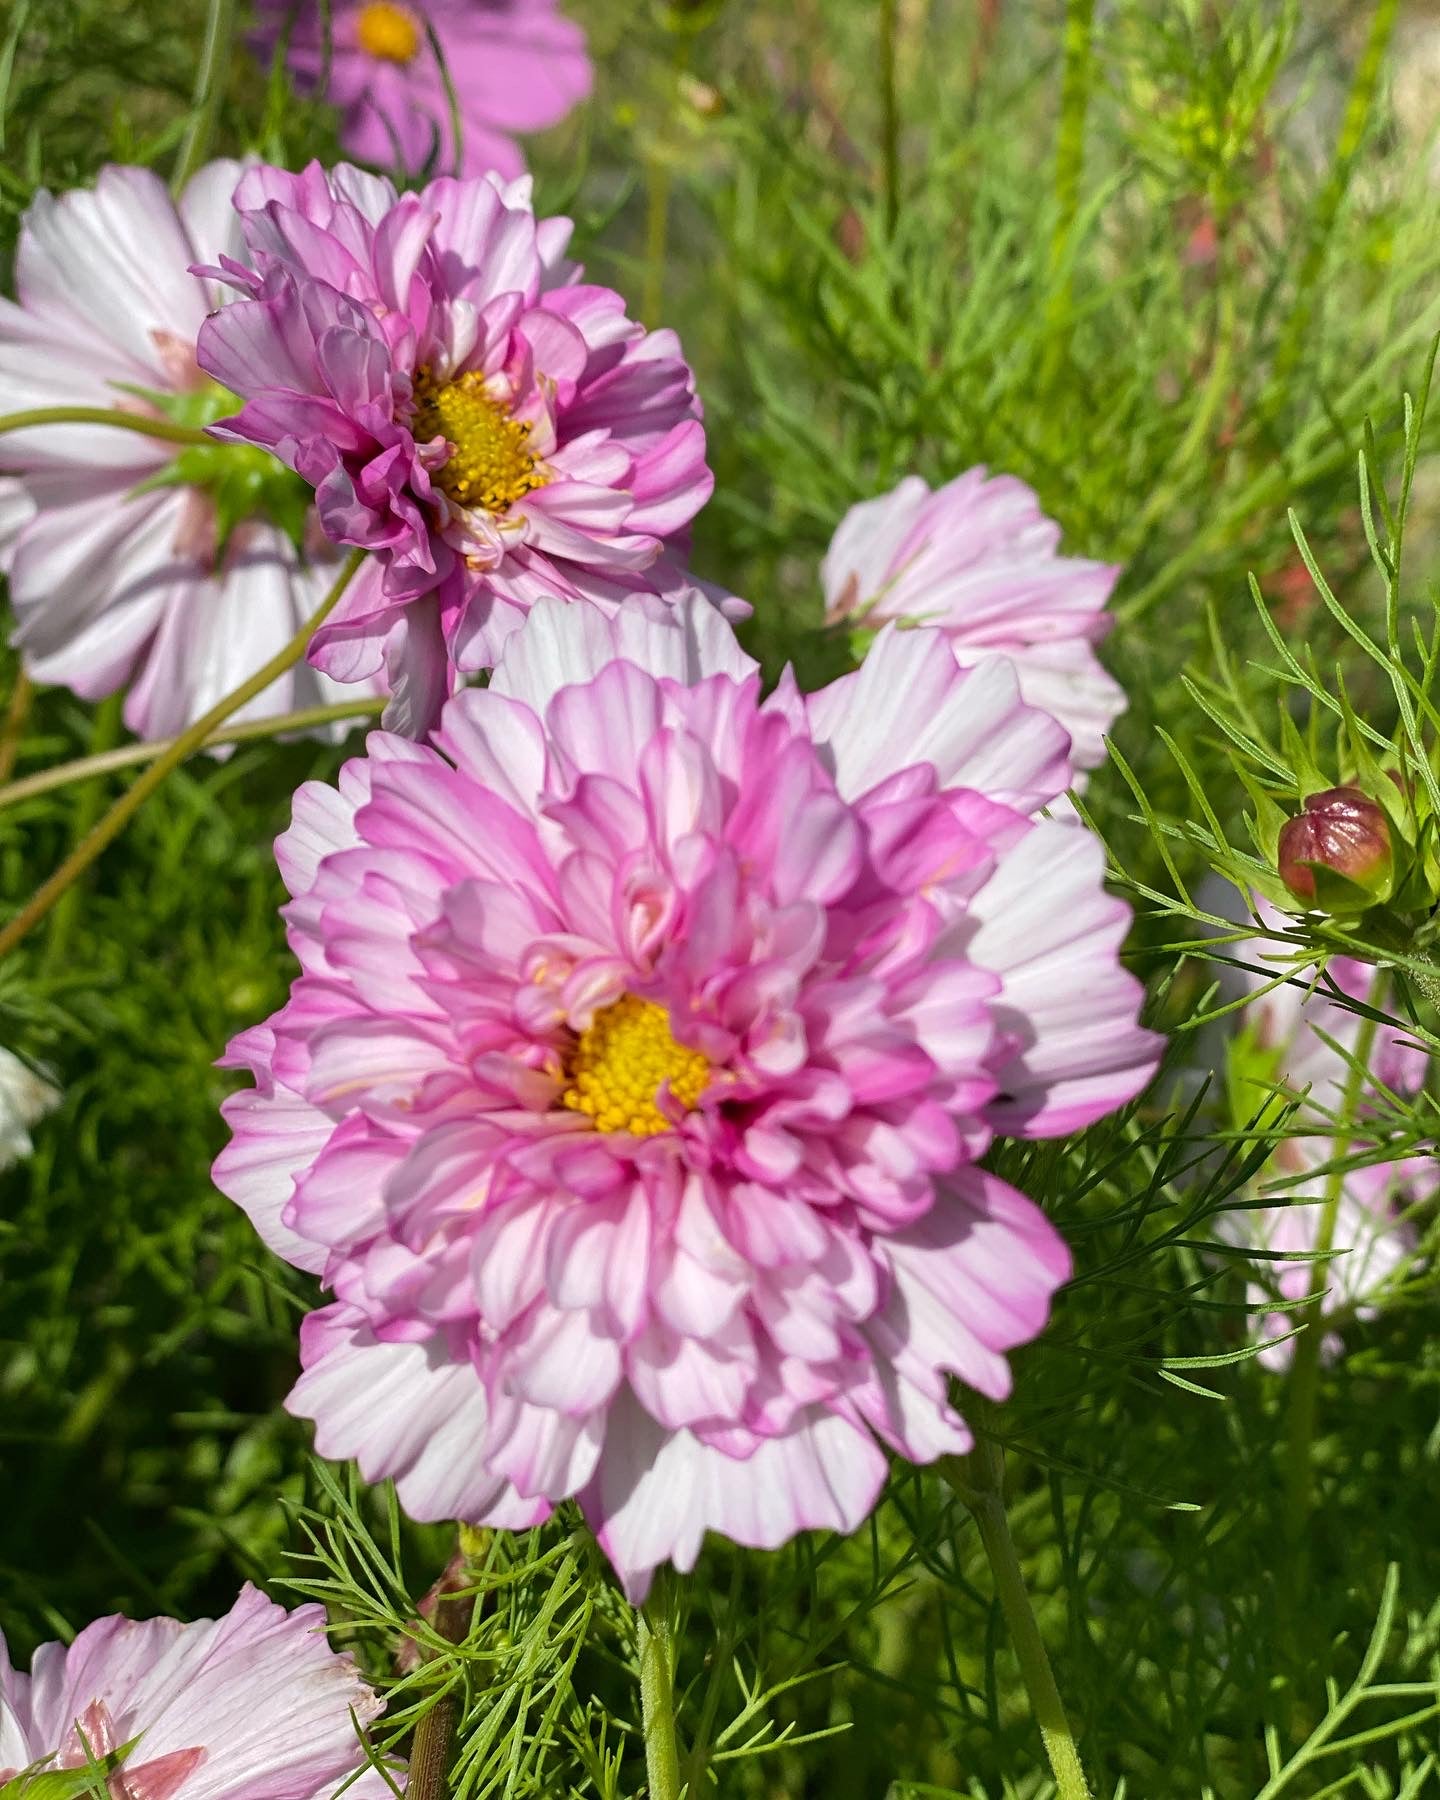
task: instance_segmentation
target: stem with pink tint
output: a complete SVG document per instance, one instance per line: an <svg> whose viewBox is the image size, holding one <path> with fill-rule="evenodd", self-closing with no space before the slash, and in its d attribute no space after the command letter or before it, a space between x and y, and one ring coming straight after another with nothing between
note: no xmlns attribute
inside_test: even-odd
<svg viewBox="0 0 1440 1800"><path fill-rule="evenodd" d="M1058 1800L1093 1800L1025 1584L1005 1510L1003 1486L1003 1454L996 1440L977 1436L975 1449L965 1458L945 1458L939 1470L973 1515L994 1577L998 1596L1055 1782Z"/></svg>
<svg viewBox="0 0 1440 1800"><path fill-rule="evenodd" d="M57 406L30 409L0 416L0 434L59 424L80 424L110 426L176 444L213 446L215 440L200 428L117 408Z"/></svg>
<svg viewBox="0 0 1440 1800"><path fill-rule="evenodd" d="M642 1726L648 1777L648 1800L679 1800L681 1789L679 1756L675 1720L673 1673L675 1648L667 1594L661 1580L657 1579L658 1592L645 1607L635 1611L642 1711Z"/></svg>
<svg viewBox="0 0 1440 1800"><path fill-rule="evenodd" d="M338 603L365 554L358 549L351 554L321 605L289 643L246 681L221 700L184 733L145 771L85 836L66 859L0 933L0 958L12 951L36 924L45 918L62 896L120 833L140 807L178 765L204 744L218 726L270 685L304 656L316 629Z"/></svg>
<svg viewBox="0 0 1440 1800"><path fill-rule="evenodd" d="M22 801L83 780L152 762L173 748L179 739L168 738L128 744L39 770L0 787L0 812ZM268 740L292 732L305 732L331 723L372 718L381 712L386 703L381 696L312 707L232 725L212 732L199 748ZM0 740L0 765L3 765L4 743Z"/></svg>

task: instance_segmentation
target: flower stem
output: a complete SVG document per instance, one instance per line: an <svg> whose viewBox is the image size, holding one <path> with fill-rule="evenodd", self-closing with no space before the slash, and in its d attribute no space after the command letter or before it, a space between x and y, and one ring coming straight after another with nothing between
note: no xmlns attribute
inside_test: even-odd
<svg viewBox="0 0 1440 1800"><path fill-rule="evenodd" d="M680 1800L680 1763L676 1730L673 1682L674 1638L663 1592L636 1613L643 1730L648 1778L648 1800Z"/></svg>
<svg viewBox="0 0 1440 1800"><path fill-rule="evenodd" d="M57 406L30 409L0 416L0 433L58 424L84 424L107 425L170 442L186 445L214 445L214 440L201 428L116 408Z"/></svg>
<svg viewBox="0 0 1440 1800"><path fill-rule="evenodd" d="M257 672L220 701L174 741L86 834L69 856L0 933L0 958L12 951L117 836L143 804L177 766L202 745L224 721L302 658L318 626L337 604L364 556L358 549L351 554L322 604L290 642Z"/></svg>
<svg viewBox="0 0 1440 1800"><path fill-rule="evenodd" d="M995 1580L996 1589L1057 1788L1058 1800L1092 1800L1090 1791L1029 1597L1008 1523L1003 1496L1003 1456L997 1441L981 1437L967 1458L946 1458L940 1466L947 1481L972 1513Z"/></svg>
<svg viewBox="0 0 1440 1800"><path fill-rule="evenodd" d="M58 764L0 786L0 812L26 799L87 779L151 762L174 747L178 739L172 738L127 744L108 751ZM199 748L269 739L290 732L305 731L334 722L372 717L382 710L386 701L377 697L308 708L227 726L211 733ZM0 742L0 758L5 746Z"/></svg>
<svg viewBox="0 0 1440 1800"><path fill-rule="evenodd" d="M235 0L210 0L204 41L196 78L192 111L172 180L172 190L178 194L204 162L212 139L231 59L234 26Z"/></svg>
<svg viewBox="0 0 1440 1800"><path fill-rule="evenodd" d="M0 784L7 782L17 758L21 737L33 694L33 688L26 670L22 667L16 669L14 686L6 710L4 725L0 730Z"/></svg>
<svg viewBox="0 0 1440 1800"><path fill-rule="evenodd" d="M1307 1327L1295 1341L1295 1355L1290 1376L1286 1447L1286 1526L1293 1540L1302 1537L1312 1504L1312 1454L1316 1423L1319 1378L1326 1319L1322 1316L1321 1301L1328 1279L1327 1257L1332 1248L1345 1179L1344 1170L1332 1170L1327 1177L1314 1249L1318 1260L1312 1261L1306 1311ZM1337 1155L1347 1153L1369 1071L1369 1063L1377 1027L1374 1018L1364 1017L1361 1022L1343 1092ZM1383 997L1384 973L1377 970L1368 993L1368 1005L1376 1008Z"/></svg>
<svg viewBox="0 0 1440 1800"><path fill-rule="evenodd" d="M406 1792L409 1800L441 1800L446 1795L454 1732L459 1714L459 1702L453 1686L445 1688L426 1710L415 1729L409 1756ZM477 1598L469 1586L467 1528L461 1526L458 1533L458 1547L440 1577L421 1603L421 1611L444 1644L462 1644L470 1632L477 1608ZM421 1661L432 1661L440 1652L416 1639L416 1653Z"/></svg>
<svg viewBox="0 0 1440 1800"><path fill-rule="evenodd" d="M887 238L893 238L899 218L899 113L897 91L897 0L881 0L879 12L879 53L882 175L884 210Z"/></svg>

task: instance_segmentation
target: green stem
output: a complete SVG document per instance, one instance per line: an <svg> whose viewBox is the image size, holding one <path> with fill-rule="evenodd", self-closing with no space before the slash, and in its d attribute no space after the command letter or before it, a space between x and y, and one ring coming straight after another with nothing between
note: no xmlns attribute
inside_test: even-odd
<svg viewBox="0 0 1440 1800"><path fill-rule="evenodd" d="M453 1734L458 1708L454 1694L446 1691L433 1703L422 1717L414 1733L408 1764L406 1791L412 1800L438 1800L445 1794L445 1779L448 1772Z"/></svg>
<svg viewBox="0 0 1440 1800"><path fill-rule="evenodd" d="M460 1708L453 1686L442 1692L426 1711L415 1729L408 1762L407 1793L409 1800L443 1800L450 1764L454 1732ZM466 1527L458 1527L458 1548L421 1606L422 1614L427 1611L434 1630L446 1644L456 1645L465 1641L473 1624L477 1602L469 1587ZM432 1661L441 1653L418 1639L420 1661Z"/></svg>
<svg viewBox="0 0 1440 1800"><path fill-rule="evenodd" d="M641 313L646 324L654 327L659 324L663 300L671 179L668 162L653 152L647 161L646 179L647 191L646 262Z"/></svg>
<svg viewBox="0 0 1440 1800"><path fill-rule="evenodd" d="M0 784L7 782L17 758L21 737L33 694L32 684L24 667L16 669L14 686L6 710L4 726L0 731Z"/></svg>
<svg viewBox="0 0 1440 1800"><path fill-rule="evenodd" d="M0 787L0 812L22 801L86 779L145 764L172 749L178 739L170 738L130 744L47 768ZM227 726L210 734L200 748L268 739L336 722L376 716L386 704L383 698L377 697L308 708Z"/></svg>
<svg viewBox="0 0 1440 1800"><path fill-rule="evenodd" d="M196 79L192 112L172 180L172 191L179 193L204 162L212 139L231 56L235 7L234 0L210 0L205 37Z"/></svg>
<svg viewBox="0 0 1440 1800"><path fill-rule="evenodd" d="M1084 140L1091 85L1094 0L1067 0L1063 45L1064 63L1054 178L1056 213L1050 252L1052 272L1061 267L1078 210L1084 158Z"/></svg>
<svg viewBox="0 0 1440 1800"><path fill-rule="evenodd" d="M142 805L180 763L204 744L217 727L302 658L317 628L337 604L364 556L358 549L351 554L322 604L291 641L256 673L216 704L170 746L133 784L88 833L54 873L0 933L0 959L12 951L119 834Z"/></svg>
<svg viewBox="0 0 1440 1800"><path fill-rule="evenodd" d="M0 434L55 424L90 424L107 425L170 442L187 445L213 445L215 440L200 428L119 409L73 406L58 406L32 409L0 416Z"/></svg>
<svg viewBox="0 0 1440 1800"><path fill-rule="evenodd" d="M1056 1784L1058 1800L1091 1800L1091 1794L1024 1581L1006 1513L1003 1492L1003 1454L995 1439L980 1437L968 1458L945 1458L940 1471L972 1513L995 1580L996 1590Z"/></svg>
<svg viewBox="0 0 1440 1800"><path fill-rule="evenodd" d="M1320 1366L1326 1322L1321 1301L1328 1279L1328 1255L1332 1248L1345 1179L1344 1170L1333 1170L1327 1177L1314 1249L1318 1259L1312 1263L1306 1311L1307 1327L1295 1341L1295 1354L1290 1376L1286 1453L1286 1526L1294 1540L1302 1538L1312 1503L1312 1454L1316 1423ZM1362 1019L1343 1093L1336 1153L1343 1156L1348 1149L1369 1071L1369 1062L1377 1027L1374 1018ZM1374 1009L1381 1001L1385 973L1377 972L1369 989L1368 1004Z"/></svg>
<svg viewBox="0 0 1440 1800"><path fill-rule="evenodd" d="M680 1800L680 1766L675 1717L673 1681L674 1641L662 1594L636 1613L643 1732L648 1776L648 1800Z"/></svg>
<svg viewBox="0 0 1440 1800"><path fill-rule="evenodd" d="M62 968L83 894L78 882L61 897L51 916L41 963L42 973L49 974ZM117 744L123 730L122 699L118 692L103 699L94 712L90 740L93 754L106 755ZM97 787L79 789L71 796L69 807L70 819L68 841L71 846L79 845L94 826L103 806L103 792Z"/></svg>
<svg viewBox="0 0 1440 1800"><path fill-rule="evenodd" d="M1276 395L1288 392L1288 380L1305 350L1325 260L1351 180L1356 160L1370 125L1384 69L1385 57L1397 20L1398 0L1380 0L1373 15L1367 42L1358 64L1341 124L1332 171L1316 209L1311 240L1298 276L1296 296L1274 359L1272 381Z"/></svg>
<svg viewBox="0 0 1440 1800"><path fill-rule="evenodd" d="M897 93L897 0L881 0L879 19L879 51L883 198L887 237L893 238L899 218L899 113Z"/></svg>
<svg viewBox="0 0 1440 1800"><path fill-rule="evenodd" d="M1063 50L1064 64L1054 171L1055 216L1049 252L1049 274L1052 285L1045 309L1046 350L1041 375L1042 385L1053 383L1069 350L1072 322L1071 287L1068 275L1061 276L1071 249L1071 237L1078 214L1084 159L1084 143L1092 80L1094 0L1067 0Z"/></svg>
<svg viewBox="0 0 1440 1800"><path fill-rule="evenodd" d="M647 199L645 265L641 301L641 318L652 328L661 325L664 300L672 184L672 155L667 141L652 137L645 155L645 174ZM691 59L691 38L681 21L671 26L670 65L673 80L677 85L687 73Z"/></svg>

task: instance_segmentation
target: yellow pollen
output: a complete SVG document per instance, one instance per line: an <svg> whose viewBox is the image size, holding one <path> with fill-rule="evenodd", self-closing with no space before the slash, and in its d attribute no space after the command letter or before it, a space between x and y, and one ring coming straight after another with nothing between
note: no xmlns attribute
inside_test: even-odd
<svg viewBox="0 0 1440 1800"><path fill-rule="evenodd" d="M549 477L527 446L531 424L514 420L503 406L486 392L484 376L473 370L438 388L430 381L428 368L417 371L417 409L412 429L417 442L424 444L440 434L451 444L451 456L433 477L439 487L461 506L501 514L524 495L545 485Z"/></svg>
<svg viewBox="0 0 1440 1800"><path fill-rule="evenodd" d="M601 1132L627 1131L640 1136L657 1135L673 1128L657 1103L661 1087L668 1083L669 1093L686 1111L695 1108L708 1083L710 1066L704 1055L675 1041L665 1006L628 995L596 1012L593 1022L580 1036L566 1068L570 1083L562 1096L564 1107L586 1114Z"/></svg>
<svg viewBox="0 0 1440 1800"><path fill-rule="evenodd" d="M408 7L385 0L374 0L361 9L357 23L357 37L360 48L373 57L403 65L412 61L420 48L423 32L419 19Z"/></svg>

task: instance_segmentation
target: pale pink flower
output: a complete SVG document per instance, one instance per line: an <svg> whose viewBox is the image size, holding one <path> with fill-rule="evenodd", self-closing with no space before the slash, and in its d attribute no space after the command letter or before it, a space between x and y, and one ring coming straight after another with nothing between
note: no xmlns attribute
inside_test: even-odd
<svg viewBox="0 0 1440 1800"><path fill-rule="evenodd" d="M303 518L305 493L282 466L247 449L199 451L208 475L256 482L254 507L220 549L214 490L203 483L161 481L179 453L176 446L114 427L62 424L9 433L1 441L0 566L8 576L16 623L13 641L31 675L94 700L126 687L125 723L141 737L166 737L184 729L281 649L319 604L339 567L334 550L315 528L303 555L265 505L271 495ZM73 405L158 413L162 404L212 418L235 404L201 373L194 358L195 335L218 299L214 286L190 273L190 264L240 248L239 221L230 203L241 165L222 160L199 171L176 202L153 171L114 165L103 170L94 189L37 197L22 226L16 264L17 303L0 299L0 412ZM286 673L233 716L238 720L265 717L346 697L326 677L303 665Z"/></svg>
<svg viewBox="0 0 1440 1800"><path fill-rule="evenodd" d="M51 1642L36 1650L29 1675L12 1670L0 1636L0 1784L21 1773L83 1768L88 1760L113 1757L131 1744L108 1779L113 1800L328 1800L358 1768L363 1773L344 1790L361 1800L383 1800L389 1789L357 1738L356 1725L376 1718L384 1705L361 1678L350 1656L331 1651L324 1635L325 1611L315 1604L288 1611L248 1584L224 1618L183 1624L167 1617L136 1621L113 1615L86 1626L69 1646Z"/></svg>
<svg viewBox="0 0 1440 1800"><path fill-rule="evenodd" d="M1015 663L1023 699L1057 719L1071 737L1076 768L1093 768L1105 759L1104 735L1126 704L1124 692L1101 665L1092 648L1111 627L1104 609L1119 573L1118 565L1056 554L1061 528L1043 515L1035 492L1014 476L993 476L978 465L933 492L920 476L907 476L890 493L852 507L840 523L822 564L822 581L829 619L873 627L891 620L933 625L946 634L962 667L1002 654Z"/></svg>
<svg viewBox="0 0 1440 1800"><path fill-rule="evenodd" d="M348 152L363 161L419 174L436 159L445 172L471 176L493 170L507 177L522 173L525 162L513 135L554 126L589 94L593 75L582 29L563 15L553 0L329 0L330 37L319 0L259 0L257 51L268 59L288 30L287 66L303 91L319 91L342 111L341 141ZM445 73L451 78L462 128L463 158L457 170ZM426 26L433 30L446 61L443 73L431 47Z"/></svg>
<svg viewBox="0 0 1440 1800"><path fill-rule="evenodd" d="M1300 1302L1311 1290L1325 1199L1331 1180L1328 1165L1364 1152L1366 1137L1338 1131L1365 1021L1326 991L1329 986L1361 1004L1369 1000L1375 969L1351 958L1331 957L1320 980L1314 968L1300 969L1284 984L1272 988L1279 945L1258 939L1226 952L1254 966L1240 977L1257 997L1243 1014L1254 1051L1265 1060L1264 1072L1302 1101L1291 1132L1275 1149L1263 1189L1276 1203L1222 1213L1216 1227L1225 1242L1280 1255L1257 1262L1246 1296L1256 1310L1255 1335L1266 1340L1289 1334L1304 1322L1319 1330L1338 1312L1364 1320L1378 1315L1377 1296L1415 1252L1420 1237L1410 1211L1440 1191L1440 1165L1431 1151L1349 1169L1342 1177L1331 1248L1321 1279L1327 1292L1317 1319L1312 1308L1286 1313L1263 1310L1271 1297ZM1382 1026L1373 1035L1367 1067L1373 1080L1361 1091L1360 1114L1376 1114L1384 1105L1380 1087L1404 1098L1416 1095L1427 1080L1428 1055L1415 1041ZM1296 1344L1291 1337L1258 1353L1264 1366L1288 1367ZM1289 921L1266 902L1255 902L1262 921L1281 930ZM1327 1359L1340 1354L1344 1340L1333 1330L1324 1339Z"/></svg>
<svg viewBox="0 0 1440 1800"><path fill-rule="evenodd" d="M806 698L789 677L763 702L758 671L709 602L695 595L617 610L541 600L505 646L489 686L453 698L431 748L379 733L331 786L305 785L276 853L293 897L285 916L302 971L285 1008L232 1043L227 1059L257 1082L224 1107L233 1135L215 1175L279 1254L322 1277L337 1301L305 1321L293 1411L315 1420L321 1454L356 1458L370 1480L390 1474L412 1515L525 1526L574 1494L633 1596L662 1561L691 1567L706 1529L768 1547L809 1526L851 1530L875 1503L890 1446L921 1462L972 1443L949 1398L947 1370L996 1400L1010 1389L1005 1352L1038 1334L1070 1260L1032 1202L975 1164L996 1132L1039 1138L1074 1131L1135 1096L1154 1068L1157 1040L1136 1025L1140 988L1116 960L1129 909L1104 893L1101 846L1082 828L1029 816L1069 781L1063 731L1020 701L1008 665L961 672L938 633L883 632L859 671Z"/></svg>
<svg viewBox="0 0 1440 1800"><path fill-rule="evenodd" d="M255 271L229 270L243 293L201 332L200 363L247 402L216 434L270 448L315 488L322 525L334 540L373 551L368 569L315 639L311 659L341 681L374 674L384 662L401 697L387 722L416 736L432 725L458 671L486 668L538 595L585 597L612 608L634 593L679 584L673 558L712 486L692 377L671 331L647 331L626 317L619 294L582 283L563 258L570 222L533 216L528 181L442 179L398 198L390 183L343 166L328 176L315 164L298 176L263 167L248 174L238 193Z"/></svg>

